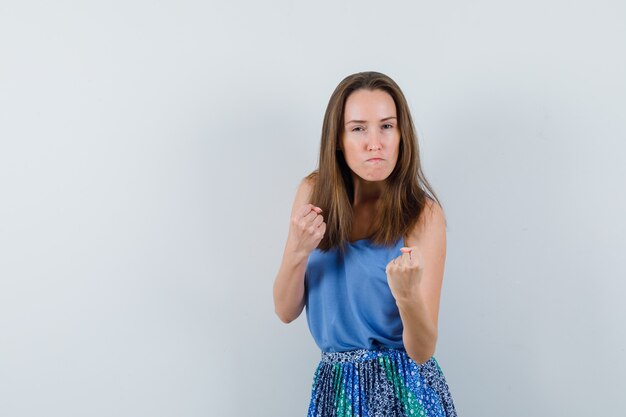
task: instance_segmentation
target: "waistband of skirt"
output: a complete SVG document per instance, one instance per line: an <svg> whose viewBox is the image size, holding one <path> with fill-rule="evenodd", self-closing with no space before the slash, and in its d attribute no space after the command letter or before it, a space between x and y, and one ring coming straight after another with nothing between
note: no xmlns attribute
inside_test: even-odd
<svg viewBox="0 0 626 417"><path fill-rule="evenodd" d="M386 357L390 357L398 355L404 356L407 355L405 348L388 348L385 347L372 350L361 349L339 352L329 352L321 351L321 361L328 363L355 362L359 362Z"/></svg>

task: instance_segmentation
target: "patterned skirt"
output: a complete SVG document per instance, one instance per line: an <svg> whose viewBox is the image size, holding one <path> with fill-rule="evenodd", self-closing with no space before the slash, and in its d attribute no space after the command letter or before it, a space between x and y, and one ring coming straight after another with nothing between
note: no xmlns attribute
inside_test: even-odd
<svg viewBox="0 0 626 417"><path fill-rule="evenodd" d="M411 416L428 417L434 416L449 417L457 416L451 395L442 370L433 355L426 363L419 365L409 357L404 349L385 348L377 350L362 349L345 352L322 352L322 357L313 379L311 399L307 417L407 417Z"/></svg>

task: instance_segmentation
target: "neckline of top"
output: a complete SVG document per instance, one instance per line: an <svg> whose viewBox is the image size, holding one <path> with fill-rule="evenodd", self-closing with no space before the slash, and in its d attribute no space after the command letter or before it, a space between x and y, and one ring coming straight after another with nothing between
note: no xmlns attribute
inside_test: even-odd
<svg viewBox="0 0 626 417"><path fill-rule="evenodd" d="M371 238L361 238L363 239L358 239L352 242L348 241L346 242L350 245L354 245L358 244L362 242L372 242ZM404 237L400 237L396 242L396 246L398 242L401 241L404 246Z"/></svg>
<svg viewBox="0 0 626 417"><path fill-rule="evenodd" d="M371 241L371 239L369 238L362 238L351 242L352 241L347 241L348 244L354 244L365 241Z"/></svg>

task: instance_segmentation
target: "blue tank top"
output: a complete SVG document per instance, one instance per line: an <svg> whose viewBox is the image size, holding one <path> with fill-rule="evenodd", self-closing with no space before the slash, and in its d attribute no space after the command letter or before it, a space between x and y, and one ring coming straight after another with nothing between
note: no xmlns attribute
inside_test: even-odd
<svg viewBox="0 0 626 417"><path fill-rule="evenodd" d="M307 320L310 331L317 345L323 352L338 352L359 349L375 349L383 347L403 348L402 335L403 327L398 309L387 282L386 265L394 258L401 255L400 248L405 245L402 237L395 244L389 247L376 245L370 239L363 239L348 243L344 255L337 247L327 252L316 249L309 255L305 275L305 295Z"/></svg>

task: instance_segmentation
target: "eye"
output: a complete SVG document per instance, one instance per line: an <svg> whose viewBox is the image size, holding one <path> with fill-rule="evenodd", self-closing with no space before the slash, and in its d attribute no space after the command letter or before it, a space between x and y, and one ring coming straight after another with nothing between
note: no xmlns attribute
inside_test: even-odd
<svg viewBox="0 0 626 417"><path fill-rule="evenodd" d="M383 126L383 127L388 126L388 130L389 129L393 128L393 125L390 124L386 124L384 125Z"/></svg>
<svg viewBox="0 0 626 417"><path fill-rule="evenodd" d="M363 129L359 126L356 127L351 130L354 131L361 131L356 129Z"/></svg>

